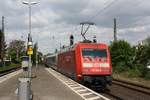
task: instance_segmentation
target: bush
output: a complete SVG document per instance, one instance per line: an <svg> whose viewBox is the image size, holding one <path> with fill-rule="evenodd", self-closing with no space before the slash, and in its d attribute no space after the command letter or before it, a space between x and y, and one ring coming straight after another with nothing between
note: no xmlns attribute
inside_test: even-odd
<svg viewBox="0 0 150 100"><path fill-rule="evenodd" d="M135 67L133 69L129 69L128 72L128 77L140 77L141 75L141 70L140 72L139 68Z"/></svg>
<svg viewBox="0 0 150 100"><path fill-rule="evenodd" d="M150 70L148 69L146 74L145 75L145 79L146 79L150 80Z"/></svg>
<svg viewBox="0 0 150 100"><path fill-rule="evenodd" d="M5 66L8 66L12 63L10 61L5 61ZM0 67L3 67L4 66L4 62L0 62Z"/></svg>
<svg viewBox="0 0 150 100"><path fill-rule="evenodd" d="M119 62L118 61L117 66L113 66L113 72L115 73L119 73L124 72L128 70L128 66L127 68L124 64L124 62Z"/></svg>
<svg viewBox="0 0 150 100"><path fill-rule="evenodd" d="M147 79L150 79L150 69L146 68L146 66L150 64L150 52L149 54L150 48L150 37L148 37L144 43L144 44L141 45L140 43L139 45L132 47L127 41L121 40L120 40L113 42L112 43L109 47L110 51L112 64L113 68L113 72L116 73L124 73L129 77L139 77Z"/></svg>
<svg viewBox="0 0 150 100"><path fill-rule="evenodd" d="M116 68L119 72L122 71L127 70L125 69L131 68L131 61L133 58L134 54L134 50L129 43L123 40L119 40L119 41L114 42L109 46L110 50L111 58L113 67L116 66L117 66ZM120 70L117 68L121 68Z"/></svg>
<svg viewBox="0 0 150 100"><path fill-rule="evenodd" d="M137 77L145 78L146 79L150 79L150 69L149 69L143 65L141 64L137 64L135 65L137 69L137 71L136 73L137 75ZM132 76L132 75L131 74L131 76ZM135 76L136 76L136 75L135 75Z"/></svg>

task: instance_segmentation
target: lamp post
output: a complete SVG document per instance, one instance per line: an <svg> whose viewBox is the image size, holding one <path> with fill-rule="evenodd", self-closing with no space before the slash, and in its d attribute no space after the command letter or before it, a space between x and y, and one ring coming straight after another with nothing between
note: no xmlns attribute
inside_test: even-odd
<svg viewBox="0 0 150 100"><path fill-rule="evenodd" d="M31 6L37 4L37 2L30 2L31 1L29 0L29 2L24 1L22 3L26 5L28 5L29 9L29 27L28 40L28 49L32 49L32 43L31 30ZM29 54L29 65L28 63L29 68L28 73L28 75L31 79L32 73L32 67L31 54Z"/></svg>
<svg viewBox="0 0 150 100"><path fill-rule="evenodd" d="M38 43L36 41L36 69L38 66Z"/></svg>

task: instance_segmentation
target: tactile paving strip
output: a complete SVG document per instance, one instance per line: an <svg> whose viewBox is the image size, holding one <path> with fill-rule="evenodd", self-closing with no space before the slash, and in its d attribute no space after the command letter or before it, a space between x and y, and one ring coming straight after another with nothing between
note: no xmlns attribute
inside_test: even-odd
<svg viewBox="0 0 150 100"><path fill-rule="evenodd" d="M94 91L82 85L67 77L61 74L50 68L47 68L45 69L55 77L65 84L67 86L76 93L80 96L85 100L111 100L103 96L98 93L97 93Z"/></svg>

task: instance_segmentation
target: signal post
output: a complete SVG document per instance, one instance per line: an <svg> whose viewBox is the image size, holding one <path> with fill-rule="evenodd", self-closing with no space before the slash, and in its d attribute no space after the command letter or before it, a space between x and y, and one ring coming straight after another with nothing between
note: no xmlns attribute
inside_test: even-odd
<svg viewBox="0 0 150 100"><path fill-rule="evenodd" d="M28 46L27 53L29 56L29 60L28 67L29 65L28 73L28 77L31 78L32 76L32 65L31 56L33 53L32 45L32 41L28 41Z"/></svg>
<svg viewBox="0 0 150 100"><path fill-rule="evenodd" d="M29 57L28 68L28 77L26 78L19 78L19 88L18 91L19 89L18 93L19 91L18 96L18 100L31 100L32 99L31 86L32 71L32 66L31 55L33 54L32 45L31 29L31 6L37 4L37 2L30 2L31 1L29 0L29 2L24 1L22 3L26 5L28 5L29 9L29 27L28 42L27 49L27 53Z"/></svg>
<svg viewBox="0 0 150 100"><path fill-rule="evenodd" d="M33 53L32 44L32 40L29 34L28 38L27 53L29 57L28 68L28 77L21 77L17 80L19 80L18 93L17 100L32 100L33 95L31 89L31 85L32 71L32 65L31 56Z"/></svg>

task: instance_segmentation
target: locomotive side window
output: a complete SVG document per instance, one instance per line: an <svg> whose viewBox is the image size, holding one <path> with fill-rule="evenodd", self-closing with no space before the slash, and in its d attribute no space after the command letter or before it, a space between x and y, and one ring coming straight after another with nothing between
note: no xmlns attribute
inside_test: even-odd
<svg viewBox="0 0 150 100"><path fill-rule="evenodd" d="M106 49L82 49L82 56L85 57L92 57L93 58L98 57L103 58L107 58L107 53Z"/></svg>

